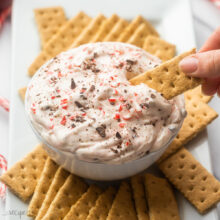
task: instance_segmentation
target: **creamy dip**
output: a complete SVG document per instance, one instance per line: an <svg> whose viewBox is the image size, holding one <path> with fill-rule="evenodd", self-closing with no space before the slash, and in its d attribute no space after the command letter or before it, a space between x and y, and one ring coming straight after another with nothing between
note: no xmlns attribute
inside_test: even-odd
<svg viewBox="0 0 220 220"><path fill-rule="evenodd" d="M48 62L37 71L28 87L26 98L26 110L33 126L41 137L50 145L63 151L71 152L81 160L98 162L119 163L139 158L164 146L176 133L180 127L185 115L184 102L178 97L168 101L158 92L143 84L132 86L127 79L142 73L160 64L160 60L139 48L128 44L111 42L87 44L60 54Z"/></svg>

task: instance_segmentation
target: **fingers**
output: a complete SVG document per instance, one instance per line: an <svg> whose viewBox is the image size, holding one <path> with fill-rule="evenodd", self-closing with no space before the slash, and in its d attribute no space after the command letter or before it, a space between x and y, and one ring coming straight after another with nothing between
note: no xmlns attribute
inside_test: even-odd
<svg viewBox="0 0 220 220"><path fill-rule="evenodd" d="M217 94L220 99L220 85L217 90Z"/></svg>
<svg viewBox="0 0 220 220"><path fill-rule="evenodd" d="M218 90L219 89L220 89L220 78L218 79L209 79L205 80L205 81L202 85L202 92L206 95L211 96L215 94ZM220 90L218 91L220 92Z"/></svg>
<svg viewBox="0 0 220 220"><path fill-rule="evenodd" d="M220 77L220 50L214 50L212 51L211 51L200 53L195 54L187 57L182 60L179 65L182 71L186 73L187 75L195 77L204 78L216 78Z"/></svg>
<svg viewBox="0 0 220 220"><path fill-rule="evenodd" d="M203 52L207 51L212 50L220 49L220 28L219 26L216 30L208 39L200 50L199 52Z"/></svg>

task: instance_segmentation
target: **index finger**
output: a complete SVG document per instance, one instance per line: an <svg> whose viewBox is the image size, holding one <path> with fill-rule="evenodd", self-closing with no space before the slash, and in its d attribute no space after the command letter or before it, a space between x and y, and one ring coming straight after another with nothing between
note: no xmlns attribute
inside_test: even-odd
<svg viewBox="0 0 220 220"><path fill-rule="evenodd" d="M203 52L207 51L212 50L220 49L220 27L218 27L214 32L208 39L199 51L199 52Z"/></svg>

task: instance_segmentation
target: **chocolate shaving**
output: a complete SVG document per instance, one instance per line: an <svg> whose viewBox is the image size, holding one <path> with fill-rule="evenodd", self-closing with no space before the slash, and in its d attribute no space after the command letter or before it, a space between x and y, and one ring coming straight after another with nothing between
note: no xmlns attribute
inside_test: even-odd
<svg viewBox="0 0 220 220"><path fill-rule="evenodd" d="M87 97L83 96L85 95L80 95L80 98L84 99L82 100L87 100Z"/></svg>
<svg viewBox="0 0 220 220"><path fill-rule="evenodd" d="M121 136L119 132L116 132L116 137L119 139L121 139Z"/></svg>
<svg viewBox="0 0 220 220"><path fill-rule="evenodd" d="M71 82L71 89L75 89L76 87L76 85L74 79L72 77Z"/></svg>
<svg viewBox="0 0 220 220"><path fill-rule="evenodd" d="M153 98L153 99L157 97L153 94L151 94L151 98Z"/></svg>
<svg viewBox="0 0 220 220"><path fill-rule="evenodd" d="M149 104L145 103L141 103L140 106L143 110L144 109L149 108Z"/></svg>
<svg viewBox="0 0 220 220"><path fill-rule="evenodd" d="M77 122L81 122L81 123L85 121L85 119L84 118L80 116L76 116L75 119L72 119Z"/></svg>
<svg viewBox="0 0 220 220"><path fill-rule="evenodd" d="M93 92L95 90L95 86L93 85L92 84L89 90L91 92Z"/></svg>
<svg viewBox="0 0 220 220"><path fill-rule="evenodd" d="M106 129L102 126L98 127L97 126L96 130L98 133L102 138L106 137L105 130Z"/></svg>
<svg viewBox="0 0 220 220"><path fill-rule="evenodd" d="M79 102L77 101L74 102L78 108L84 108L86 107Z"/></svg>
<svg viewBox="0 0 220 220"><path fill-rule="evenodd" d="M138 63L137 62L137 61L130 60L126 60L127 65L126 63L126 69L128 72L132 72L132 66Z"/></svg>
<svg viewBox="0 0 220 220"><path fill-rule="evenodd" d="M126 105L126 109L128 110L131 109L131 106L128 102Z"/></svg>
<svg viewBox="0 0 220 220"><path fill-rule="evenodd" d="M76 126L73 122L71 126L73 128L75 128Z"/></svg>
<svg viewBox="0 0 220 220"><path fill-rule="evenodd" d="M116 149L111 148L110 150L114 152L116 155L118 152L118 150Z"/></svg>

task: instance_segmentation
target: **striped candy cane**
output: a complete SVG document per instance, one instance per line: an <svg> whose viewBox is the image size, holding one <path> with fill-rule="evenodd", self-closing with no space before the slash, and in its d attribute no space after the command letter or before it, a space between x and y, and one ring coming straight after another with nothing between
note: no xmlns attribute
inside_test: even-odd
<svg viewBox="0 0 220 220"><path fill-rule="evenodd" d="M2 174L7 171L7 162L4 156L0 154L0 164L1 174ZM0 198L4 199L5 197L6 189L6 185L0 182Z"/></svg>

